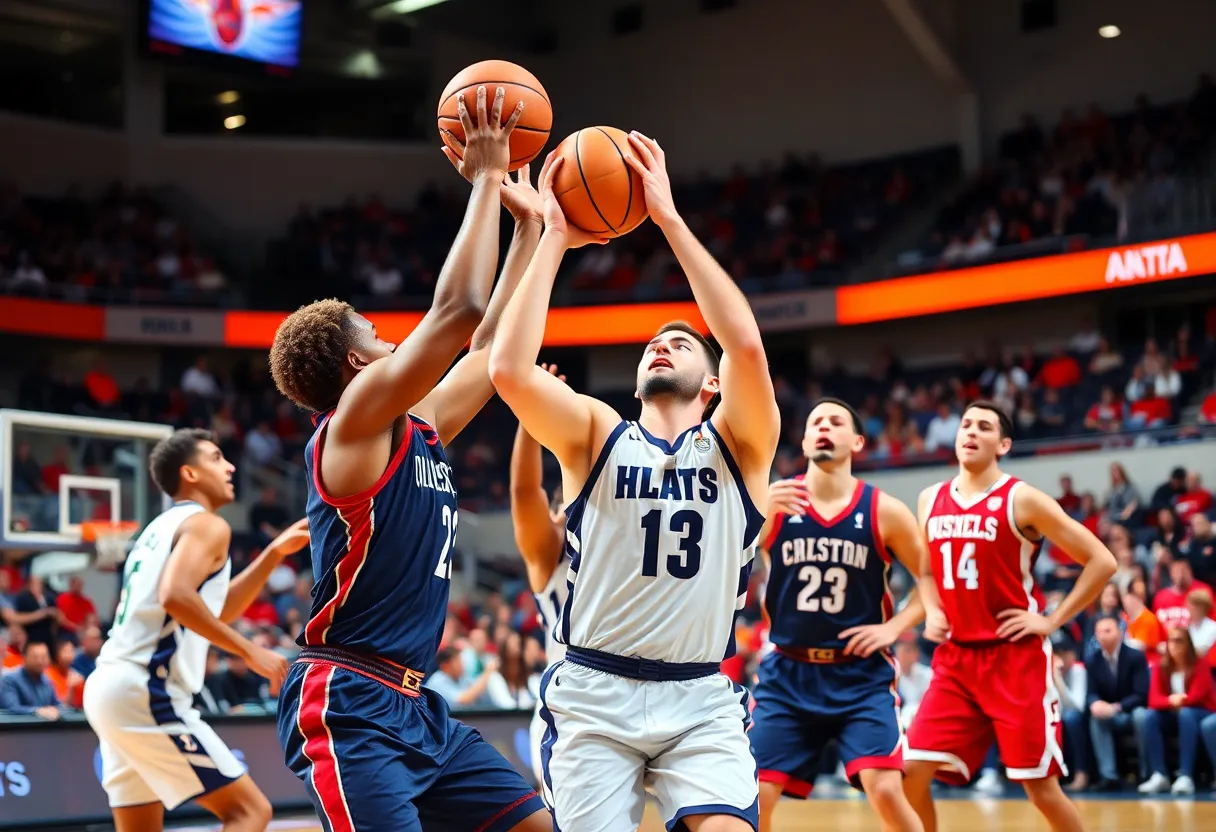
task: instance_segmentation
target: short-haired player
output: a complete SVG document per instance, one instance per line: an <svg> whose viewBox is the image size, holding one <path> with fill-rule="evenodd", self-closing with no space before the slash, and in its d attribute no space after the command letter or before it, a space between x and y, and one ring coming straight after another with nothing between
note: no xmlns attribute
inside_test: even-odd
<svg viewBox="0 0 1216 832"><path fill-rule="evenodd" d="M759 328L743 294L681 219L672 200L663 151L652 139L633 133L627 159L642 180L647 208L687 275L701 314L725 351L722 361L694 327L676 323L661 328L644 350L636 373L641 419L627 422L607 403L575 392L536 365L554 280L565 251L594 240L567 224L552 189L561 160L551 155L541 176L546 229L519 289L511 299L491 355L491 375L499 393L529 433L558 457L566 499L569 593L557 630L568 651L541 679L541 702L547 729L542 749L545 782L554 797L554 825L567 830L634 830L641 821L647 786L656 794L666 828L723 832L756 828L757 783L745 731L747 694L720 673L721 661L733 651L734 617L745 594L762 513L780 420ZM720 392L721 404L707 417L707 408Z"/></svg>
<svg viewBox="0 0 1216 832"><path fill-rule="evenodd" d="M565 646L553 634L568 593L566 573L569 561L565 553L565 514L553 506L560 504L557 493L551 498L544 488L542 447L521 425L517 429L510 461L510 509L515 542L524 560L529 584L534 595L545 638L545 667L553 666L565 656ZM541 744L545 729L538 699L530 728L531 767L547 803L552 804L552 799L543 792L544 777L541 762ZM563 381L566 377L558 375L556 365L541 364L541 368Z"/></svg>
<svg viewBox="0 0 1216 832"><path fill-rule="evenodd" d="M1115 557L1090 531L1065 513L1054 498L1000 470L1000 460L1011 450L1013 426L1008 416L995 403L979 400L965 408L955 441L959 475L921 493L917 512L927 540L926 561L921 565L919 586L926 609L926 637L942 642L933 655L933 678L907 734L905 791L928 832L937 828L931 790L933 777L955 785L968 782L996 741L1009 780L1021 782L1029 798L1055 832L1081 832L1081 817L1058 783L1064 769L1058 692L1055 687L1050 635L1095 601L1116 569ZM1050 615L1044 615L1043 599L1033 576L1033 565L1044 538L1084 567L1073 588Z"/></svg>
<svg viewBox="0 0 1216 832"><path fill-rule="evenodd" d="M510 135L523 105L502 125L503 88L498 88L488 118L485 87L478 87L475 126L461 95L457 107L468 143L459 149L459 171L473 184L464 220L437 280L432 306L409 336L397 346L380 339L374 326L344 304L328 300L299 309L280 326L271 353L271 369L280 392L315 413L316 429L305 449L315 585L312 614L300 637L300 658L288 673L279 707L278 731L288 767L302 779L326 830L415 832L424 828L471 832L539 832L552 828L541 799L501 754L470 727L452 719L443 696L420 684L435 661L448 607L453 548L459 519L455 481L444 449L494 394L488 375L488 350L502 309L525 268L540 235L540 201L523 167L516 182L507 177ZM490 293L498 258L500 199L516 218L515 233L498 286ZM470 352L452 365L471 338ZM454 136L445 137L452 161Z"/></svg>
<svg viewBox="0 0 1216 832"><path fill-rule="evenodd" d="M287 671L285 658L255 645L230 626L253 602L280 561L310 542L306 519L297 522L280 534L245 570L231 580L230 525L215 512L234 500L231 465L206 430L178 430L155 446L149 459L153 481L175 503L142 530L125 562L123 586L113 627L84 689L84 713L100 741L103 787L107 793L117 832L156 832L163 828L163 813L191 799L221 819L225 832L260 832L270 823L271 807L244 767L193 707L193 698L203 687L208 649L212 644L246 660L251 670L267 678L275 694Z"/></svg>
<svg viewBox="0 0 1216 832"><path fill-rule="evenodd" d="M888 832L921 832L921 823L902 792L902 727L897 689L899 670L889 648L905 630L920 623L925 613L916 592L896 615L887 583L893 556L918 575L924 546L915 517L905 504L852 475L852 458L865 444L860 415L842 399L824 398L815 405L807 418L802 448L809 463L806 475L773 484L761 546L770 567L763 605L774 650L761 661L750 740L759 771L761 831L770 830L772 813L782 794L803 799L809 795L827 743L835 739L850 782L863 791Z"/></svg>

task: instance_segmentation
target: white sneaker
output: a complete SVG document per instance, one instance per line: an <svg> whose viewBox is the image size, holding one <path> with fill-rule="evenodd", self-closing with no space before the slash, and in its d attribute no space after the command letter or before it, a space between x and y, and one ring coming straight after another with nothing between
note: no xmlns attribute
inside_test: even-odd
<svg viewBox="0 0 1216 832"><path fill-rule="evenodd" d="M1154 772L1145 782L1138 787L1138 792L1142 794L1156 794L1168 791L1170 784L1167 778L1159 772Z"/></svg>
<svg viewBox="0 0 1216 832"><path fill-rule="evenodd" d="M1175 795L1193 795L1195 792L1195 784L1190 776L1182 775L1175 780L1171 789L1171 793Z"/></svg>
<svg viewBox="0 0 1216 832"><path fill-rule="evenodd" d="M1003 793L1004 789L1004 785L998 772L993 769L984 769L974 787L977 792L987 795L997 795Z"/></svg>

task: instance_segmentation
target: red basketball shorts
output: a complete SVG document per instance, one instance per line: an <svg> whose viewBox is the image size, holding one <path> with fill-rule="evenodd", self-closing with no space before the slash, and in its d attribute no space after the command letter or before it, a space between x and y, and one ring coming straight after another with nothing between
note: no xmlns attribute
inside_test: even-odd
<svg viewBox="0 0 1216 832"><path fill-rule="evenodd" d="M976 775L995 740L1009 780L1031 780L1064 775L1059 699L1053 680L1051 641L1031 637L1019 642L983 647L965 647L948 641L937 648L932 662L933 678L906 736L905 761L928 760L940 764L936 778L952 785L964 785Z"/></svg>

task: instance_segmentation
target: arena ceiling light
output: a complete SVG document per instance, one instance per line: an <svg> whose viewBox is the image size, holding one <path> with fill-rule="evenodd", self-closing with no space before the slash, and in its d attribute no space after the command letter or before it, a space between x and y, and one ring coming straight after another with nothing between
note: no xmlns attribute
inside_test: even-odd
<svg viewBox="0 0 1216 832"><path fill-rule="evenodd" d="M1099 28L1098 33L1102 38L1110 39L1118 37L1121 35L1121 31L1119 27L1115 25L1104 25Z"/></svg>
<svg viewBox="0 0 1216 832"><path fill-rule="evenodd" d="M234 90L229 90L219 93L216 98L218 103L222 105L230 105L236 103L240 100L240 95L238 91Z"/></svg>
<svg viewBox="0 0 1216 832"><path fill-rule="evenodd" d="M388 5L388 9L399 14L408 14L432 6L445 2L447 0L396 0Z"/></svg>
<svg viewBox="0 0 1216 832"><path fill-rule="evenodd" d="M244 115L238 114L224 118L224 127L229 130L234 130L241 127L246 123L246 119Z"/></svg>

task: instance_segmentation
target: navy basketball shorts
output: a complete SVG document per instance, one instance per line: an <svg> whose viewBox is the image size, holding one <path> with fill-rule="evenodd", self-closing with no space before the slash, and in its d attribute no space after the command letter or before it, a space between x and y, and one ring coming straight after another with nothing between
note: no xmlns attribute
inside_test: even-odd
<svg viewBox="0 0 1216 832"><path fill-rule="evenodd" d="M894 659L886 651L851 663L819 664L800 661L773 651L760 664L750 741L759 771L759 781L781 784L785 796L804 798L810 794L827 742L835 740L848 777L853 786L860 789L860 772L867 769L889 769L903 771L902 746L903 739L897 690L898 672Z"/></svg>
<svg viewBox="0 0 1216 832"><path fill-rule="evenodd" d="M325 663L298 662L291 667L280 697L277 727L287 766L303 781L327 832L418 832L423 829L459 832L505 832L544 807L542 800L516 769L475 730L451 718L444 698L429 689L406 692L348 668Z"/></svg>

